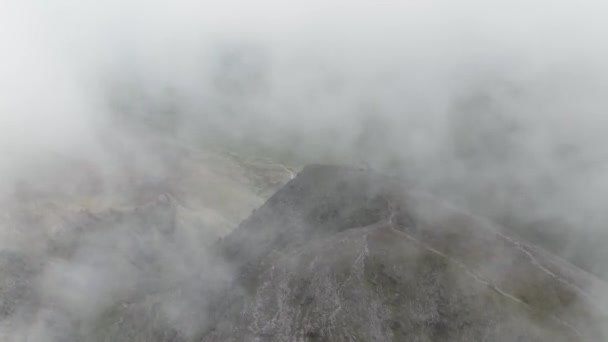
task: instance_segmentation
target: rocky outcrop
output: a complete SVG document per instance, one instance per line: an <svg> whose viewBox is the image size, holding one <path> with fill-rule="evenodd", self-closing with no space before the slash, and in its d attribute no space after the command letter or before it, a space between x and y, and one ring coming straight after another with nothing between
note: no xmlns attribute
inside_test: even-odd
<svg viewBox="0 0 608 342"><path fill-rule="evenodd" d="M604 310L594 293L601 293L605 284L564 261L512 237L500 227L456 209L429 196L416 192L373 172L334 166L310 166L305 169L220 243L221 254L238 268L237 278L215 301L213 322L200 338L205 341L601 341L606 338L600 328L606 318Z"/></svg>

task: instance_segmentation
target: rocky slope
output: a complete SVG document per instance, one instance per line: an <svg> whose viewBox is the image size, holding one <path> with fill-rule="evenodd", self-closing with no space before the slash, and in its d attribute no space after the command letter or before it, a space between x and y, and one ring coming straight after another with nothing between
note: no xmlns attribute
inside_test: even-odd
<svg viewBox="0 0 608 342"><path fill-rule="evenodd" d="M603 300L608 288L604 282L537 247L511 237L509 231L486 220L471 215L383 175L364 169L319 165L307 167L294 178L291 170L280 165L208 153L205 164L190 156L177 163L175 176L160 182L136 185L127 192L146 196L123 201L133 205L106 204L108 208L68 211L64 200L58 217L40 214L34 221L38 227L59 227L29 253L4 247L0 259L0 341L147 341L172 342L203 341L606 341L602 324L608 321ZM254 203L285 181L289 181L231 232L224 220L237 220ZM30 219L27 205L12 222ZM220 220L208 220L215 211ZM33 226L26 220L22 227Z"/></svg>
<svg viewBox="0 0 608 342"><path fill-rule="evenodd" d="M577 268L534 247L512 238L503 229L486 221L469 215L372 172L333 166L312 166L306 168L221 242L221 253L238 268L238 277L215 303L213 324L202 336L203 341L601 341L606 338L600 328L606 317L599 297L593 297L605 288L605 284Z"/></svg>

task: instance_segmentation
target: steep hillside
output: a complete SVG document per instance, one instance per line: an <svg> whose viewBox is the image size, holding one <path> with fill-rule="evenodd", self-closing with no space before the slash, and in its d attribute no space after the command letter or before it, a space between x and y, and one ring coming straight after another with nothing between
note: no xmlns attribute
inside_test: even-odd
<svg viewBox="0 0 608 342"><path fill-rule="evenodd" d="M238 277L216 302L213 324L203 336L203 341L391 341L601 341L605 339L599 324L605 320L605 312L592 293L606 285L573 266L534 247L512 238L498 226L460 211L423 194L418 193L373 172L342 167L312 166L306 168L221 242L221 252L238 268Z"/></svg>

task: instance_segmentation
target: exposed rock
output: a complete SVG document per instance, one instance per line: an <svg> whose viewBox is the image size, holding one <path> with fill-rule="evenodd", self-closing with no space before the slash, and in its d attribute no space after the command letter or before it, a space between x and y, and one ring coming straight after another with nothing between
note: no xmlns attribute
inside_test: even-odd
<svg viewBox="0 0 608 342"><path fill-rule="evenodd" d="M460 211L423 194L417 193L373 172L333 166L312 166L306 168L221 242L221 252L239 268L238 277L216 302L215 322L202 337L203 341L541 341L605 341L600 325L606 318L604 310L593 295L593 290L606 285L566 262L512 238L498 226Z"/></svg>

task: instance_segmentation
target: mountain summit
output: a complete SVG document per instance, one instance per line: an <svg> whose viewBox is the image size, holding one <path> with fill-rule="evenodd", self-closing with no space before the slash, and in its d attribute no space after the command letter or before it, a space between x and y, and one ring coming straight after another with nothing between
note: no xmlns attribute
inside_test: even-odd
<svg viewBox="0 0 608 342"><path fill-rule="evenodd" d="M565 261L509 235L506 229L457 209L430 196L410 189L373 171L337 166L309 165L217 245L220 253L236 267L237 275L230 286L225 288L212 305L213 319L201 340L208 341L603 341L607 338L599 328L606 315L594 293L600 293L605 283Z"/></svg>

